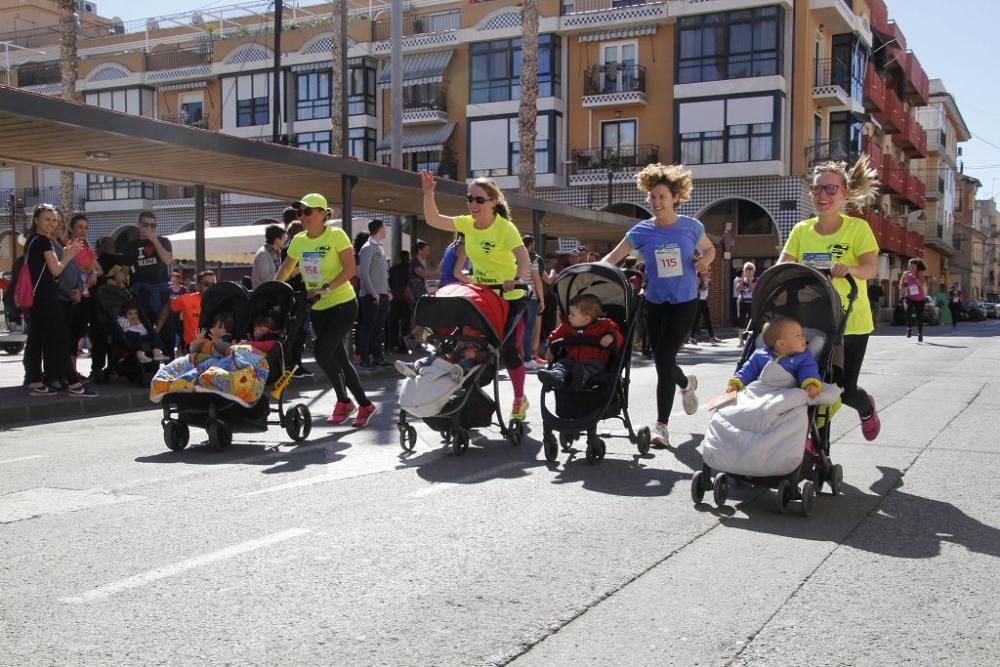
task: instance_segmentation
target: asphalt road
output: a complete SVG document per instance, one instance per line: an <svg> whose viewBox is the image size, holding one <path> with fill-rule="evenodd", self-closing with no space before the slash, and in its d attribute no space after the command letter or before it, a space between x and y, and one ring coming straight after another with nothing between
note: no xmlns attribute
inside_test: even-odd
<svg viewBox="0 0 1000 667"><path fill-rule="evenodd" d="M386 406L368 431L333 428L318 420L309 442L292 447L280 431L240 438L222 455L197 446L176 454L165 449L157 411L30 425L0 432L0 665L986 665L1000 662L997 591L1000 587L1000 498L993 481L1000 451L995 434L1000 405L1000 321L930 330L924 344L902 338L898 327L872 339L861 383L878 399L884 429L876 444L863 441L854 413L845 409L834 422L834 458L846 468L842 496L821 495L811 518L775 513L773 492L733 488L729 508L691 504L689 487L708 413L685 416L678 405L671 426L675 448L640 457L627 440L609 440L607 460L592 468L580 452L549 467L541 454L538 405L529 411L537 428L519 448L500 441L495 429L461 457L451 456L422 424L415 454L402 457L391 411L396 384L384 383L372 397ZM700 376L702 403L721 391L738 355L730 345L685 349L682 361ZM644 424L653 417L652 368L639 362L635 371L631 413ZM333 399L313 391L303 396L319 419Z"/></svg>

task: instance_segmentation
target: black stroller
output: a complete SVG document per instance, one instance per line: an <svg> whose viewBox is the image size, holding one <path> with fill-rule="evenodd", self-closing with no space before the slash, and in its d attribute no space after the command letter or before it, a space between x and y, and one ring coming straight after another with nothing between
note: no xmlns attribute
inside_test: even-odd
<svg viewBox="0 0 1000 667"><path fill-rule="evenodd" d="M647 426L634 430L628 411L628 404L633 336L641 305L638 293L627 275L616 267L601 263L572 265L560 274L555 284L556 299L562 318L567 317L570 300L581 294L590 294L600 299L607 317L615 321L622 333L624 341L621 347L613 351L608 370L592 377L583 391L555 390L555 415L546 406L546 395L553 389L543 386L540 399L544 429L543 442L546 461L556 461L560 444L564 452L584 431L587 436L586 460L593 465L603 459L606 452L605 442L597 435L597 424L604 419L617 419L622 421L628 432L627 437L644 456L650 450L651 431ZM554 341L550 347L556 360L563 355L569 345L598 345L598 340L581 337L563 341Z"/></svg>
<svg viewBox="0 0 1000 667"><path fill-rule="evenodd" d="M304 334L305 295L294 292L287 284L273 281L261 284L251 294L240 284L232 282L217 283L203 293L199 326L207 329L220 313L231 313L234 321L232 334L234 340L246 338L258 316L270 315L282 332L268 355L269 374L266 383L268 389L253 406L246 407L215 394L166 394L162 400L163 416L161 421L166 446L173 451L183 450L189 442L189 426L196 426L207 430L209 446L220 452L231 446L233 433L266 432L269 425L281 425L293 441L299 442L308 437L312 426L311 415L307 406L299 402L286 411L285 390L294 370L286 367L287 356ZM277 414L277 420L270 420L271 414ZM271 404L272 399L278 404L274 408Z"/></svg>
<svg viewBox="0 0 1000 667"><path fill-rule="evenodd" d="M424 423L441 434L445 445L450 446L456 455L463 455L471 442L470 430L490 427L495 417L502 436L512 444L519 445L523 440L525 429L523 421L513 419L505 426L500 409L498 372L501 361L502 346L507 337L513 335L519 320L515 320L508 331L504 331L509 306L500 293L500 286L486 285L470 285L458 283L445 286L434 295L421 296L417 302L414 314L414 324L433 331L427 341L436 356L446 356L466 345L472 345L481 350L476 365L463 379L461 384L437 413L423 418ZM397 424L400 445L404 451L411 452L416 447L416 428L408 422L408 412L401 407ZM491 384L493 389L491 398L483 389Z"/></svg>
<svg viewBox="0 0 1000 667"><path fill-rule="evenodd" d="M833 286L829 276L818 270L802 264L786 263L771 267L761 275L756 284L750 322L747 327L746 344L736 369L746 363L757 347L763 345L760 335L763 326L772 316L783 315L794 318L801 323L809 349L813 351L825 383L837 384L843 365L843 334L857 295L857 286L853 276L847 276L850 289L846 311L842 306L840 295ZM842 486L843 469L830 460L830 414L828 409L809 406L808 411L808 436L802 443L802 464L786 475L770 477L750 477L713 469L706 463L692 477L691 496L696 504L702 502L705 492L712 490L717 506L725 505L731 478L756 486L777 489L778 510L784 512L792 500L801 501L801 511L806 517L811 513L814 502L824 483L828 485L833 495L838 495Z"/></svg>
<svg viewBox="0 0 1000 667"><path fill-rule="evenodd" d="M159 366L158 362L152 361L141 363L136 356L136 350L132 349L118 321L119 317L124 316L127 308L135 303L132 293L127 289L108 284L98 286L94 289L92 297L95 301L93 329L97 331L97 335L104 337L107 351L106 371L98 381L105 382L109 380L108 373L112 373L140 386L147 384L149 379ZM148 332L154 332L153 324L140 307L138 311L141 322ZM161 349L172 349L165 346L161 345Z"/></svg>

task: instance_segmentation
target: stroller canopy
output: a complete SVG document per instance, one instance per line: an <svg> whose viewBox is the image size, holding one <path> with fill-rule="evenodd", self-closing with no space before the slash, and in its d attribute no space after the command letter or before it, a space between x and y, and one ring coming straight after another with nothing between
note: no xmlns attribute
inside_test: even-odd
<svg viewBox="0 0 1000 667"><path fill-rule="evenodd" d="M554 286L561 315L565 318L568 314L569 303L575 297L581 294L591 294L600 300L608 317L614 320L624 332L634 316L638 305L638 296L634 287L624 272L614 266L600 262L579 264L568 267L559 275Z"/></svg>
<svg viewBox="0 0 1000 667"><path fill-rule="evenodd" d="M440 288L433 296L422 296L417 302L414 317L414 324L437 330L446 328L450 330L464 325L475 329L490 339L490 343L497 345L501 344L509 306L496 290L481 285L457 283L453 283Z"/></svg>
<svg viewBox="0 0 1000 667"><path fill-rule="evenodd" d="M247 337L251 324L250 296L246 289L240 284L226 281L217 283L206 289L202 296L201 310L198 327L206 329L210 328L213 320L220 314L228 312L232 314L234 322L232 334L234 341Z"/></svg>
<svg viewBox="0 0 1000 667"><path fill-rule="evenodd" d="M782 263L769 268L761 274L754 289L751 316L751 327L757 330L774 315L784 315L798 320L802 326L820 330L829 335L837 333L841 322L845 316L838 293L827 276L814 268L797 263Z"/></svg>

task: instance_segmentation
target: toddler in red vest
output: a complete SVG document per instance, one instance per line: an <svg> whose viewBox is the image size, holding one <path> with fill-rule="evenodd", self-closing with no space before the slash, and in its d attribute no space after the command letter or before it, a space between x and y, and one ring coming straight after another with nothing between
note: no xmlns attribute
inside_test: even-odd
<svg viewBox="0 0 1000 667"><path fill-rule="evenodd" d="M546 355L547 360L552 361L551 343L562 340L564 353L550 368L537 372L542 384L557 390L568 388L574 391L579 391L587 387L593 376L606 370L611 356L611 345L620 348L623 342L623 337L617 324L611 319L603 317L603 306L598 298L589 294L581 294L570 300L567 318L548 337L550 348ZM593 342L573 344L572 339L591 338Z"/></svg>

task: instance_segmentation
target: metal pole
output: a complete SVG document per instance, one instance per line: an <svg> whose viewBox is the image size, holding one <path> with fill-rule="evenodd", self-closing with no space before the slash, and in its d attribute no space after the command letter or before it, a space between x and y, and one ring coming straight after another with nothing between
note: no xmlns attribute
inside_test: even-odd
<svg viewBox="0 0 1000 667"><path fill-rule="evenodd" d="M357 177L346 175L342 175L341 179L342 199L342 225L345 232L353 239L354 234L353 229L352 194L352 190L357 181Z"/></svg>
<svg viewBox="0 0 1000 667"><path fill-rule="evenodd" d="M340 102L341 110L341 147L343 155L350 155L349 144L349 87L350 79L348 65L349 61L348 54L348 19L347 0L341 0L340 9L342 30L339 36L340 42L341 72L341 88L342 94Z"/></svg>
<svg viewBox="0 0 1000 667"><path fill-rule="evenodd" d="M281 97L281 40L283 9L283 0L275 0L274 19L274 46L272 108L272 143L280 143Z"/></svg>
<svg viewBox="0 0 1000 667"><path fill-rule="evenodd" d="M613 201L613 180L614 172L609 169L608 172L607 197L607 206L609 210L612 205Z"/></svg>
<svg viewBox="0 0 1000 667"><path fill-rule="evenodd" d="M195 219L194 223L195 237L195 263L196 275L205 270L206 259L205 244L205 207L204 203L205 193L204 185L199 184L194 186L194 191Z"/></svg>
<svg viewBox="0 0 1000 667"><path fill-rule="evenodd" d="M542 238L541 223L545 213L543 211L533 210L532 213L532 235L535 241L535 245L536 253L544 256L544 239Z"/></svg>
<svg viewBox="0 0 1000 667"><path fill-rule="evenodd" d="M403 115L402 86L402 0L392 0L390 22L391 26L390 79L390 90L391 108L390 117L394 120L391 124L391 159L390 166L395 169L402 169L402 124L399 120ZM402 249L402 237L403 217L394 215L392 223L393 251L394 263L399 261L399 253Z"/></svg>
<svg viewBox="0 0 1000 667"><path fill-rule="evenodd" d="M16 209L17 199L15 193L9 194L9 204L11 231L10 240L11 251L10 253L11 261L11 270L13 273L14 262L17 257L17 220ZM17 276L15 275L12 277L16 285Z"/></svg>

